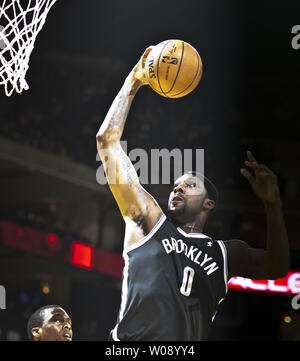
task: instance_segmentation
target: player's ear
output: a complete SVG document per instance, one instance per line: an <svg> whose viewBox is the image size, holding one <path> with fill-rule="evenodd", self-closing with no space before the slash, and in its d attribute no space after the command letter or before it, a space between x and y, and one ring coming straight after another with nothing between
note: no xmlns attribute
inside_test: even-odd
<svg viewBox="0 0 300 361"><path fill-rule="evenodd" d="M39 327L36 327L32 328L31 332L33 336L35 342L36 341L40 341L42 333L42 329Z"/></svg>
<svg viewBox="0 0 300 361"><path fill-rule="evenodd" d="M203 205L203 208L208 210L212 210L215 206L215 201L210 199L211 198L206 198Z"/></svg>

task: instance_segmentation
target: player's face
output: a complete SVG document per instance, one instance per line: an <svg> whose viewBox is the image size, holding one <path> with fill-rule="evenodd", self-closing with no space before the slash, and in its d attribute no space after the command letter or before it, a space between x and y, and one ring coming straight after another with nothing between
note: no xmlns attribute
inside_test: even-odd
<svg viewBox="0 0 300 361"><path fill-rule="evenodd" d="M191 217L197 215L201 210L204 200L207 195L207 193L203 183L198 177L191 174L185 174L176 180L174 184L173 189L169 196L168 209L171 216L175 216L184 215L187 217Z"/></svg>
<svg viewBox="0 0 300 361"><path fill-rule="evenodd" d="M43 314L44 321L42 326L40 330L40 339L43 341L72 341L72 335L73 337L72 328L72 323L70 318L66 312L61 308L58 307L54 308L46 309Z"/></svg>

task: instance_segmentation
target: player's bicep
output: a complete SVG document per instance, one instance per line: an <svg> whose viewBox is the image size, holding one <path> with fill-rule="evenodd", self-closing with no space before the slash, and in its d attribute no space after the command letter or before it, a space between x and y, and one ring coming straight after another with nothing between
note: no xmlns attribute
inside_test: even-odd
<svg viewBox="0 0 300 361"><path fill-rule="evenodd" d="M239 240L232 240L224 242L226 247L228 259L228 270L229 278L237 276L249 278L254 279L267 279L266 264L266 250L250 247L246 242Z"/></svg>
<svg viewBox="0 0 300 361"><path fill-rule="evenodd" d="M102 161L106 175L107 181L122 214L125 219L127 217L134 220L138 217L154 218L154 223L162 212L156 201L154 199L141 185L135 169L129 158L122 148L120 142L117 142L106 148L98 148L98 152Z"/></svg>

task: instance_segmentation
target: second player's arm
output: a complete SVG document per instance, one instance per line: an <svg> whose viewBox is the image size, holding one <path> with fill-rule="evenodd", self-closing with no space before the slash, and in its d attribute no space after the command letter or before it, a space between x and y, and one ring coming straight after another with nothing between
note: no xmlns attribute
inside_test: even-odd
<svg viewBox="0 0 300 361"><path fill-rule="evenodd" d="M232 240L225 243L228 253L228 264L230 276L239 276L256 279L275 279L283 277L287 274L290 264L290 257L288 236L285 224L282 206L282 202L276 176L266 165L258 164L251 152L247 153L249 160L245 162L245 165L253 169L254 174L245 169L241 169L241 173L249 182L256 195L262 200L265 208L267 223L267 230L266 249L253 248L243 241L237 240Z"/></svg>

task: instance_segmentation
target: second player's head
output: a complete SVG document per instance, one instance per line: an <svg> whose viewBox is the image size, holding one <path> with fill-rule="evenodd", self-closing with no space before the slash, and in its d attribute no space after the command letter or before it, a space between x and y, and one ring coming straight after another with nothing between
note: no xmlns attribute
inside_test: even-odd
<svg viewBox="0 0 300 361"><path fill-rule="evenodd" d="M59 306L55 305L47 305L35 311L30 318L27 325L27 331L28 337L30 341L72 341L72 323L70 318L66 311Z"/></svg>
<svg viewBox="0 0 300 361"><path fill-rule="evenodd" d="M187 222L193 222L199 219L206 220L210 213L216 206L218 195L217 189L210 180L199 173L195 172L189 172L178 178L174 183L172 192L170 194L168 204L168 211L171 218L180 224Z"/></svg>

